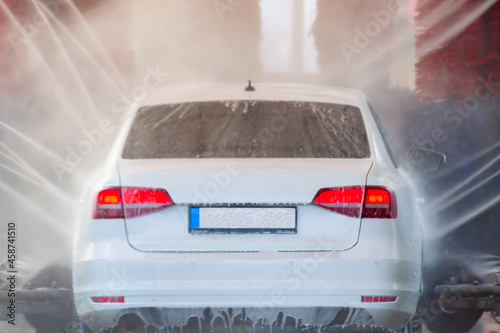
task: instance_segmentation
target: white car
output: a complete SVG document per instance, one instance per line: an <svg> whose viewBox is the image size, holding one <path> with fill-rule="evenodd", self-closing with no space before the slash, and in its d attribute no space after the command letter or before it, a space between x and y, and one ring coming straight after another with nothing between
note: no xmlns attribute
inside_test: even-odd
<svg viewBox="0 0 500 333"><path fill-rule="evenodd" d="M73 257L73 284L76 309L84 324L93 331L116 326L114 332L144 332L146 326L167 327L186 325L189 318L209 318L212 323L222 320L228 326L236 318L252 325L281 324L287 317L295 318L296 325L374 327L411 332L408 323L415 313L421 289L422 231L411 188L399 173L364 94L353 90L306 85L258 84L250 89L235 85L171 88L151 94L127 121L117 143L111 173L89 197L89 203L76 234Z"/></svg>

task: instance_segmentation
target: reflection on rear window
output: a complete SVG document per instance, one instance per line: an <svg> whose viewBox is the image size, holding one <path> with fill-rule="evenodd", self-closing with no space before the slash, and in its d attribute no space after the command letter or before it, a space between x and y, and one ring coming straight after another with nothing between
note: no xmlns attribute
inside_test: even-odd
<svg viewBox="0 0 500 333"><path fill-rule="evenodd" d="M196 102L144 107L138 111L125 145L122 157L128 159L199 158L367 158L370 154L365 128L360 111L357 107L322 103L271 101L216 101L214 102Z"/></svg>

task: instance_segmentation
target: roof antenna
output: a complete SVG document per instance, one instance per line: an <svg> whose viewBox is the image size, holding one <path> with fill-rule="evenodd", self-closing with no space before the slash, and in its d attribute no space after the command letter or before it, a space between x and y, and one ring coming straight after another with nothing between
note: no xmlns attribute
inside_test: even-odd
<svg viewBox="0 0 500 333"><path fill-rule="evenodd" d="M255 89L251 84L251 80L249 80L248 83L248 85L245 89L245 91L255 91Z"/></svg>

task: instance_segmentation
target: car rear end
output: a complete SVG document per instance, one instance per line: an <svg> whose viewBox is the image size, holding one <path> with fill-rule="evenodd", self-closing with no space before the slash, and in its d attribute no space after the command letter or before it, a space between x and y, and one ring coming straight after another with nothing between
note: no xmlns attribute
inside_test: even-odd
<svg viewBox="0 0 500 333"><path fill-rule="evenodd" d="M224 99L211 92L209 101L203 98L183 100L177 95L159 103L139 108L124 140L112 175L96 191L76 242L74 256L74 290L77 309L86 324L94 330L114 325L123 314L134 313L143 323L159 326L184 325L190 317L206 317L208 312L229 322L239 314L255 323L260 322L272 323L280 314L300 319L302 324L327 325L368 325L399 329L413 316L420 288L421 234L408 186L398 175L362 96L350 91L303 95L268 88L259 93L236 93L223 89Z"/></svg>

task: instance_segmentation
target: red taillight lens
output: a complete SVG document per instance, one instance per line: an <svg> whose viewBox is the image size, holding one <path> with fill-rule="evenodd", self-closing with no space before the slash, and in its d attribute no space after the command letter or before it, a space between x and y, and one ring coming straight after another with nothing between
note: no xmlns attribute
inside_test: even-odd
<svg viewBox="0 0 500 333"><path fill-rule="evenodd" d="M319 190L312 203L327 209L341 214L353 217L360 217L363 199L363 187L344 187L342 188L326 188Z"/></svg>
<svg viewBox="0 0 500 333"><path fill-rule="evenodd" d="M362 296L361 298L361 302L372 303L383 303L396 302L398 297L396 296Z"/></svg>
<svg viewBox="0 0 500 333"><path fill-rule="evenodd" d="M115 188L111 188L109 189L105 189L98 193L97 200L98 204L120 204L121 202L121 194L119 189Z"/></svg>
<svg viewBox="0 0 500 333"><path fill-rule="evenodd" d="M91 297L92 302L95 303L124 303L125 301L123 296L118 296L120 297Z"/></svg>
<svg viewBox="0 0 500 333"><path fill-rule="evenodd" d="M390 204L391 200L391 196L388 190L380 188L378 188L368 187L366 190L365 203L374 204Z"/></svg>
<svg viewBox="0 0 500 333"><path fill-rule="evenodd" d="M95 219L107 219L122 218L124 217L121 193L121 187L112 187L105 189L101 190L97 195L97 199L93 217Z"/></svg>
<svg viewBox="0 0 500 333"><path fill-rule="evenodd" d="M383 187L375 186L369 186L365 187L357 186L349 187L326 188L319 190L312 202L314 204L335 212L352 217L373 218L397 218L397 207L395 195L393 191Z"/></svg>
<svg viewBox="0 0 500 333"><path fill-rule="evenodd" d="M168 194L165 190L158 189L136 188L123 188L122 192L124 200L124 203L129 204L171 204L172 202Z"/></svg>
<svg viewBox="0 0 500 333"><path fill-rule="evenodd" d="M167 191L160 189L125 187L111 187L100 191L97 196L96 205L93 218L98 219L129 218L135 217L152 213L164 209L174 204Z"/></svg>
<svg viewBox="0 0 500 333"><path fill-rule="evenodd" d="M364 218L392 219L397 218L397 203L395 193L391 190L383 187L375 186L367 186L366 189L365 199L362 216Z"/></svg>

